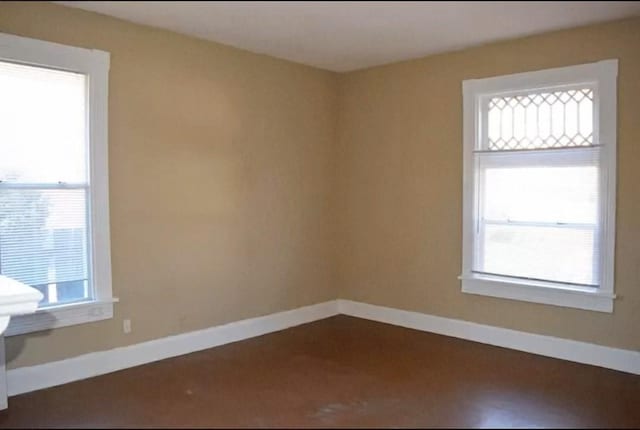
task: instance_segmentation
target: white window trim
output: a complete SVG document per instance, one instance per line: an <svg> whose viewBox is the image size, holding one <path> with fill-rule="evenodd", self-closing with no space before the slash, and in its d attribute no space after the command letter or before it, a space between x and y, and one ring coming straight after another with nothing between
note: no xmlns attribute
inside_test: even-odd
<svg viewBox="0 0 640 430"><path fill-rule="evenodd" d="M612 59L587 64L480 79L463 80L463 250L461 282L463 292L501 298L611 313L615 297L614 288L614 272L616 177L616 120L618 59ZM472 272L474 245L473 227L476 221L475 183L474 154L481 127L479 99L490 95L554 87L573 86L577 84L595 84L597 91L594 107L597 120L594 126L595 143L601 145L602 165L601 189L606 200L602 202L601 283L599 288L573 287L551 282L541 282L477 274Z"/></svg>
<svg viewBox="0 0 640 430"><path fill-rule="evenodd" d="M82 73L88 76L87 90L88 94L89 118L88 136L90 144L89 153L89 181L91 189L90 198L91 215L90 220L91 242L91 268L94 296L92 300L39 309L35 314L13 317L4 336L9 336L111 318L113 314L113 303L118 301L112 295L109 218L108 159L108 76L110 64L110 54L104 51L75 47L7 34L0 33L0 60Z"/></svg>

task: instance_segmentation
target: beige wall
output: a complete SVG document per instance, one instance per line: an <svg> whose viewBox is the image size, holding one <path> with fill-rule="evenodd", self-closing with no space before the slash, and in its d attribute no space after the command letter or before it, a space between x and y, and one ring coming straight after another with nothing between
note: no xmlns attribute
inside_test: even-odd
<svg viewBox="0 0 640 430"><path fill-rule="evenodd" d="M25 366L103 350L340 297L533 332L640 350L640 248L640 200L636 194L640 178L640 18L510 41L342 75L335 74L79 10L48 4L1 2L0 31L111 52L110 97L110 200L114 294L120 298L112 320L7 338L9 367ZM461 294L460 290L461 226L462 131L461 80L593 61L619 57L619 164L616 287L619 297L612 315ZM132 318L133 333L122 334L122 318Z"/></svg>
<svg viewBox="0 0 640 430"><path fill-rule="evenodd" d="M640 350L640 202L638 187L640 183L640 18L509 41L348 74L340 80L339 152L338 212L340 217L339 277L342 297L365 302L617 347ZM613 315L464 294L458 280L461 264L462 126L461 80L590 62L610 58L619 58L618 163L618 196L616 262L616 292L619 296Z"/></svg>
<svg viewBox="0 0 640 430"><path fill-rule="evenodd" d="M6 339L10 367L29 365L120 346L302 306L335 298L329 218L332 149L335 139L337 82L335 74L86 12L50 4L4 3L0 3L0 32L111 51L109 127L110 185L113 291L120 300L112 320ZM133 333L122 334L122 318L132 318Z"/></svg>

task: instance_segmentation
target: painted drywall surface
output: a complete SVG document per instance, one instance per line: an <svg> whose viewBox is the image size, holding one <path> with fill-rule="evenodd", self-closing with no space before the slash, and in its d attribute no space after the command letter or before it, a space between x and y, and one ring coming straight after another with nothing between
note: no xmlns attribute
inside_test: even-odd
<svg viewBox="0 0 640 430"><path fill-rule="evenodd" d="M109 51L111 55L109 106L109 165L113 290L119 300L112 320L6 338L9 368L46 362L326 301L337 297L332 276L332 248L329 219L333 150L335 139L337 83L335 74L91 13L46 3L4 3L0 3L0 32ZM126 336L122 330L122 318L131 318L133 332Z"/></svg>
<svg viewBox="0 0 640 430"><path fill-rule="evenodd" d="M525 38L341 75L340 94L337 213L340 217L338 272L342 298L520 330L640 351L640 203L638 187L640 183L640 18L621 21ZM591 62L610 58L619 58L617 239L616 246L616 299L614 314L607 314L465 294L460 291L462 208L462 80Z"/></svg>

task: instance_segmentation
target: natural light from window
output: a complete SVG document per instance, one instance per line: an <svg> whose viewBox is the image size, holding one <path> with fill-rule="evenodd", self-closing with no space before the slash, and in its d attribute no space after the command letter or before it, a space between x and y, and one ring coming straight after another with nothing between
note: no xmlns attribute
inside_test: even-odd
<svg viewBox="0 0 640 430"><path fill-rule="evenodd" d="M591 63L468 80L463 81L463 224L461 288L464 293L604 312L613 312L614 290L616 155L617 59L609 59Z"/></svg>
<svg viewBox="0 0 640 430"><path fill-rule="evenodd" d="M82 74L4 62L0 62L0 155L0 269L0 273L39 289L46 296L40 306L82 301L90 298L87 204L88 180L86 76Z"/></svg>

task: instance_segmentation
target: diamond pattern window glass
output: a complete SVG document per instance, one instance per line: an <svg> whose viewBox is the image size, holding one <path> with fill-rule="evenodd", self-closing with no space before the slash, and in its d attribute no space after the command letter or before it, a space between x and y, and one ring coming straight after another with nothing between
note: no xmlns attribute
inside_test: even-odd
<svg viewBox="0 0 640 430"><path fill-rule="evenodd" d="M579 88L568 90L539 92L520 95L500 96L491 97L488 101L487 126L487 137L484 150L518 150L594 146L594 91L590 88Z"/></svg>

